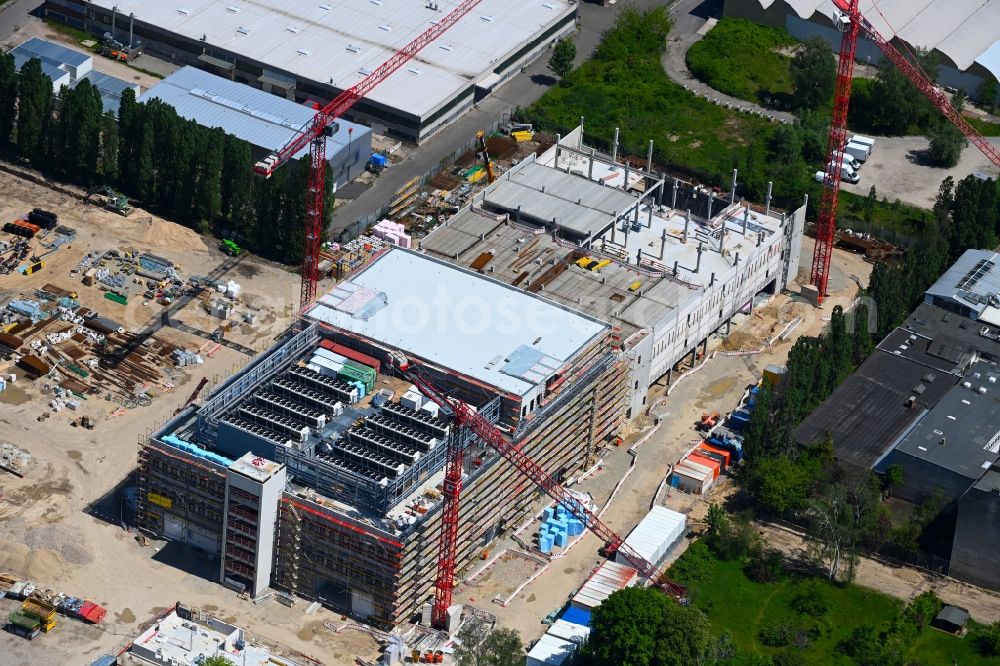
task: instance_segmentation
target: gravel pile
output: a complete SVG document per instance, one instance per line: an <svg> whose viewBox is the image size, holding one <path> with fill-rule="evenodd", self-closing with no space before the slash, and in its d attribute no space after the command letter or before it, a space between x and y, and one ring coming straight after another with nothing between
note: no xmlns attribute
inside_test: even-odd
<svg viewBox="0 0 1000 666"><path fill-rule="evenodd" d="M32 549L48 549L59 552L68 563L79 565L87 564L92 561L92 557L88 551L79 544L79 537L70 530L60 525L52 525L28 530L25 536L25 544Z"/></svg>

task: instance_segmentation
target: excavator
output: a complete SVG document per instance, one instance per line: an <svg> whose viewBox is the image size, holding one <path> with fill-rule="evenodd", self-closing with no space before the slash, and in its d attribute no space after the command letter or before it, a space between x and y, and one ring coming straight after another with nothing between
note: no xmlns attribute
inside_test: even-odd
<svg viewBox="0 0 1000 666"><path fill-rule="evenodd" d="M127 197L118 193L108 186L98 186L89 190L83 200L84 204L94 204L99 205L122 216L129 216L132 212L132 208Z"/></svg>
<svg viewBox="0 0 1000 666"><path fill-rule="evenodd" d="M494 164L490 157L487 150L485 133L483 130L479 130L476 135L478 151L477 155L482 160L486 171L488 183L491 184L496 181L496 172Z"/></svg>

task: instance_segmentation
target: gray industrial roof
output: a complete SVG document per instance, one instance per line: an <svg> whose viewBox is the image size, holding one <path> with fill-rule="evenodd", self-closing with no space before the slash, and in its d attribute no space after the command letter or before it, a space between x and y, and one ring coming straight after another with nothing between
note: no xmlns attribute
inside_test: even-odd
<svg viewBox="0 0 1000 666"><path fill-rule="evenodd" d="M995 468L991 468L984 473L983 475L974 485L975 489L986 492L1000 491L1000 472Z"/></svg>
<svg viewBox="0 0 1000 666"><path fill-rule="evenodd" d="M1000 341L983 336L981 333L985 328L988 332L994 329L936 306L924 303L918 306L904 322L901 328L920 337L934 340L939 339L947 340L951 344L958 342L973 350L978 357L1000 362ZM920 362L930 362L928 359ZM888 341L882 344L889 345Z"/></svg>
<svg viewBox="0 0 1000 666"><path fill-rule="evenodd" d="M191 66L186 66L174 72L140 96L140 102L158 98L175 108L178 114L208 127L218 127L256 146L269 150L276 150L284 146L316 114L313 109L241 83L229 80ZM371 129L340 119L338 132L328 139L328 158L334 148L338 150L351 140L356 141ZM299 158L308 152L307 146L295 156Z"/></svg>
<svg viewBox="0 0 1000 666"><path fill-rule="evenodd" d="M542 223L551 223L553 219L562 227L582 236L590 234L598 235L612 226L616 214L620 215L637 204L636 198L618 189L599 184L585 177L567 173L532 162L511 172L485 191L486 203L511 211L520 210L522 215L527 215Z"/></svg>
<svg viewBox="0 0 1000 666"><path fill-rule="evenodd" d="M955 385L957 377L948 373L932 369L912 359L877 349L834 391L832 395L803 421L794 432L795 440L801 444L809 444L822 439L828 432L832 437L837 459L863 467L869 467L886 451L900 434L928 409L933 407ZM914 399L913 407L907 404L910 398Z"/></svg>
<svg viewBox="0 0 1000 666"><path fill-rule="evenodd" d="M114 6L123 17L134 13L137 26L147 25L203 43L208 50L219 49L298 77L344 90L352 87L403 47L446 16L457 6L458 0L419 1L365 0L186 0L177 3L160 0L93 0L92 4L110 11ZM524 46L538 38L576 8L566 0L484 0L412 60L369 93L365 98L418 117L425 116L461 95Z"/></svg>
<svg viewBox="0 0 1000 666"><path fill-rule="evenodd" d="M1000 0L871 0L860 0L860 10L877 31L889 39L895 35L912 45L927 49L935 49L949 58L961 71L969 68L976 61L1000 79L1000 35L997 30L1000 20ZM766 8L773 4L787 6L801 18L808 19L817 15L828 19L834 7L830 0L756 0Z"/></svg>
<svg viewBox="0 0 1000 666"><path fill-rule="evenodd" d="M989 466L997 460L1000 443L996 439L1000 431L1000 375L995 365L981 361L974 364L958 384L949 391L896 445L897 450L973 479L978 479Z"/></svg>
<svg viewBox="0 0 1000 666"><path fill-rule="evenodd" d="M140 89L138 84L123 80L108 74L91 70L81 77L80 81L87 80L98 89L101 94L104 112L112 112L117 118L122 93L127 89L132 89L138 97Z"/></svg>
<svg viewBox="0 0 1000 666"><path fill-rule="evenodd" d="M939 302L946 302L981 313L988 307L991 296L1000 293L1000 254L986 250L967 250L925 293L925 298Z"/></svg>

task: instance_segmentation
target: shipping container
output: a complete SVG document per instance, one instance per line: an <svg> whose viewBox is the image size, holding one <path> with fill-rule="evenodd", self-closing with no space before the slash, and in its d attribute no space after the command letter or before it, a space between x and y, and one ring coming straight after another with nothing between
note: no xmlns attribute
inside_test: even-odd
<svg viewBox="0 0 1000 666"><path fill-rule="evenodd" d="M600 565L584 583L572 598L570 603L572 608L589 611L598 606L609 596L616 591L633 586L638 582L638 572L630 566L613 561L607 560Z"/></svg>
<svg viewBox="0 0 1000 666"><path fill-rule="evenodd" d="M724 457L724 464L727 469L732 463L732 455L728 450L713 446L707 443L703 442L700 447L700 449L717 454Z"/></svg>
<svg viewBox="0 0 1000 666"><path fill-rule="evenodd" d="M714 479L718 478L721 466L719 462L711 458L699 455L696 453L692 453L687 457L687 461L707 466L711 471Z"/></svg>
<svg viewBox="0 0 1000 666"><path fill-rule="evenodd" d="M372 368L377 372L380 372L380 362L378 359L333 342L330 340L322 340L319 345L328 350L342 355L357 362Z"/></svg>
<svg viewBox="0 0 1000 666"><path fill-rule="evenodd" d="M708 450L701 446L699 446L695 451L696 454L710 459L714 461L719 465L720 473L725 471L727 464L727 457L719 453Z"/></svg>
<svg viewBox="0 0 1000 666"><path fill-rule="evenodd" d="M700 495L706 493L711 486L712 479L711 472L702 468L701 470L688 466L686 461L675 466L673 471L672 480L672 485L682 490Z"/></svg>
<svg viewBox="0 0 1000 666"><path fill-rule="evenodd" d="M654 506L629 534L624 543L650 563L657 564L662 560L673 545L684 533L686 525L686 516L662 506ZM615 561L620 564L629 565L628 561L622 552L618 551L615 556Z"/></svg>

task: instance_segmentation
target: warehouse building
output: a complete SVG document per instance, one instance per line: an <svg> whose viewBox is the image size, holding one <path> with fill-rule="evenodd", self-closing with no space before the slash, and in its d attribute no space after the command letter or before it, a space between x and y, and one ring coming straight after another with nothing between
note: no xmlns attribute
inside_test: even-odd
<svg viewBox="0 0 1000 666"><path fill-rule="evenodd" d="M211 128L217 127L251 144L256 159L278 150L294 138L302 127L311 121L316 112L311 108L265 92L259 89L218 76L192 66L186 66L172 73L139 97L142 102L157 98L173 107L180 116ZM327 174L335 189L363 173L371 153L372 133L370 128L340 119L334 133L326 138ZM309 149L307 145L296 155L296 159L308 156Z"/></svg>
<svg viewBox="0 0 1000 666"><path fill-rule="evenodd" d="M1000 589L1000 569L997 565L997 555L1000 551L1000 467L992 466L963 494L958 503L958 513L948 572L950 576L992 589Z"/></svg>
<svg viewBox="0 0 1000 666"><path fill-rule="evenodd" d="M392 370L389 352L401 351L449 394L465 400L517 442L543 468L561 480L594 463L596 448L616 438L623 423L630 377L609 324L493 279L408 250L388 250L319 299L306 313L299 329L213 390L202 406L187 409L156 432L140 447L137 513L140 527L154 535L189 544L219 558L219 581L254 596L270 585L379 625L397 625L421 611L431 597L435 576L444 460L449 441L457 437L467 445L458 562L464 568L491 542L532 513L538 494L532 483L464 430L458 431Z"/></svg>
<svg viewBox="0 0 1000 666"><path fill-rule="evenodd" d="M1000 254L987 250L967 250L925 293L924 301L967 318L1000 328Z"/></svg>
<svg viewBox="0 0 1000 666"><path fill-rule="evenodd" d="M102 36L116 20L120 27L127 22L146 50L178 64L192 64L294 101L328 101L357 83L457 6L459 0L433 0L402 3L386 0L345 0L329 3L298 0L266 0L222 2L195 0L169 4L154 0L95 0L82 4L72 0L45 0L44 11L47 16ZM425 140L521 70L554 42L574 29L577 5L569 0L484 0L447 32L355 105L348 117L378 127L378 131L414 141Z"/></svg>
<svg viewBox="0 0 1000 666"><path fill-rule="evenodd" d="M140 89L139 85L93 69L93 57L89 55L54 42L35 37L31 37L11 50L17 71L29 60L36 59L40 61L42 71L53 81L53 92L58 93L63 86L73 88L83 80L87 80L98 89L102 98L103 111L117 115L123 90L132 89L138 96Z"/></svg>
<svg viewBox="0 0 1000 666"><path fill-rule="evenodd" d="M628 415L638 415L645 407L649 386L658 381L672 382L677 365L688 357L693 362L706 351L709 336L728 334L734 315L748 312L797 278L806 205L789 214L737 200L734 196L719 200L713 192L619 163L615 157L601 156L582 143L582 128L577 128L540 156L529 156L476 196L472 205L456 214L419 242L425 253L612 323L614 334L631 354L632 394Z"/></svg>
<svg viewBox="0 0 1000 666"><path fill-rule="evenodd" d="M896 42L895 46L904 53L916 47L930 51L939 63L938 83L974 94L985 79L997 82L1000 77L1000 39L995 28L1000 22L1000 0L924 0L920 2L879 3L874 0L860 0L860 11L881 35ZM834 27L831 17L836 7L827 0L725 0L724 15L748 19L758 23L786 28L795 37L803 40L819 37L829 42L833 51L839 51L841 35ZM879 63L883 55L876 45L862 36L857 45L857 60Z"/></svg>

